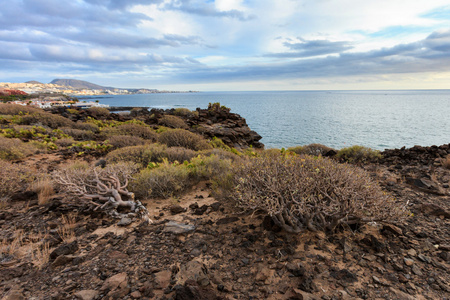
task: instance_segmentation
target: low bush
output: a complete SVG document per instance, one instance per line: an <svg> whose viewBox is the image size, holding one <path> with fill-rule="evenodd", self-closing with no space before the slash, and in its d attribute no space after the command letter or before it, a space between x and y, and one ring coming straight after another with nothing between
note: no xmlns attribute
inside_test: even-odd
<svg viewBox="0 0 450 300"><path fill-rule="evenodd" d="M177 116L181 116L188 117L198 116L198 112L196 111L192 111L186 108L175 108L173 114Z"/></svg>
<svg viewBox="0 0 450 300"><path fill-rule="evenodd" d="M75 122L74 128L87 131L90 131L94 133L99 133L100 130L98 125L94 124L95 123L83 122L77 122L76 124Z"/></svg>
<svg viewBox="0 0 450 300"><path fill-rule="evenodd" d="M95 136L94 132L87 130L77 129L69 127L62 127L61 130L66 134L74 138L75 140L80 141L85 141L92 140L96 137Z"/></svg>
<svg viewBox="0 0 450 300"><path fill-rule="evenodd" d="M365 147L356 145L350 147L344 148L338 151L336 157L350 163L364 163L378 160L378 159L382 158L380 151Z"/></svg>
<svg viewBox="0 0 450 300"><path fill-rule="evenodd" d="M14 138L7 138L0 135L0 159L11 160L17 160L22 159L36 152L36 147L29 143L25 143L18 139Z"/></svg>
<svg viewBox="0 0 450 300"><path fill-rule="evenodd" d="M135 193L138 198L147 198L151 197L160 198L167 198L182 192L189 186L189 173L188 169L177 164L171 164L166 161L164 163L155 168L148 168L144 169L139 173L134 176L134 180L130 184L130 190Z"/></svg>
<svg viewBox="0 0 450 300"><path fill-rule="evenodd" d="M133 136L152 141L153 142L157 140L157 134L154 130L147 126L138 124L128 123L130 124L123 124L113 127L106 127L102 130L102 134L108 137L116 135L126 135Z"/></svg>
<svg viewBox="0 0 450 300"><path fill-rule="evenodd" d="M215 180L223 175L231 172L233 165L233 161L230 159L220 157L213 154L209 156L200 155L191 159L190 163L185 163L185 165L190 171L191 177L197 180Z"/></svg>
<svg viewBox="0 0 450 300"><path fill-rule="evenodd" d="M89 114L95 118L102 118L109 116L110 112L107 108L103 107L91 107L86 110Z"/></svg>
<svg viewBox="0 0 450 300"><path fill-rule="evenodd" d="M22 115L36 113L42 113L45 112L41 109L29 106L26 106L14 104L0 103L0 115Z"/></svg>
<svg viewBox="0 0 450 300"><path fill-rule="evenodd" d="M30 189L38 194L38 204L40 205L44 205L48 203L50 199L50 198L54 193L54 183L51 179L51 178L43 176L44 177L39 178L32 183L30 187Z"/></svg>
<svg viewBox="0 0 450 300"><path fill-rule="evenodd" d="M61 127L74 127L76 123L62 116L39 110L39 111L32 113L21 115L19 117L16 121L17 124L28 125L45 126L49 127L53 129L57 129Z"/></svg>
<svg viewBox="0 0 450 300"><path fill-rule="evenodd" d="M201 136L183 129L175 129L171 130L168 130L159 134L159 142L163 143L170 147L182 147L197 151L200 150L205 150L213 147Z"/></svg>
<svg viewBox="0 0 450 300"><path fill-rule="evenodd" d="M229 151L219 148L215 148L211 149L199 151L199 154L206 156L209 156L214 155L219 158L222 159L229 159L233 161L238 160L240 159L240 155L241 155L239 152L233 148L231 149ZM234 152L233 153L233 149L236 151Z"/></svg>
<svg viewBox="0 0 450 300"><path fill-rule="evenodd" d="M114 163L122 161L127 161L136 163L141 168L146 168L150 162L162 162L162 159L165 157L164 154L167 148L166 146L158 144L148 144L150 145L133 146L121 148L112 151L106 155L106 159L108 163Z"/></svg>
<svg viewBox="0 0 450 300"><path fill-rule="evenodd" d="M342 164L326 158L307 156L272 155L248 158L233 168L233 184L225 187L233 186L229 195L241 208L251 210L261 210L271 216L275 223L290 232L298 232L306 228L313 230L333 231L338 226L345 224L355 224L372 221L394 222L406 217L404 206L396 203L392 196L385 193L370 177L366 172L359 168L348 164Z"/></svg>
<svg viewBox="0 0 450 300"><path fill-rule="evenodd" d="M165 151L163 155L169 162L177 162L182 163L185 161L189 161L197 155L196 151L189 149L181 147L170 147L165 150Z"/></svg>
<svg viewBox="0 0 450 300"><path fill-rule="evenodd" d="M8 199L14 194L21 191L25 191L33 181L35 179L34 172L28 167L17 164L13 164L0 158L0 198Z"/></svg>
<svg viewBox="0 0 450 300"><path fill-rule="evenodd" d="M297 154L302 154L316 156L324 156L328 153L334 149L321 144L314 143L309 145L301 146L291 147L286 150L293 152Z"/></svg>
<svg viewBox="0 0 450 300"><path fill-rule="evenodd" d="M108 138L107 142L111 145L113 149L115 149L132 146L142 145L146 144L146 140L142 138L136 136L124 135L115 135Z"/></svg>
<svg viewBox="0 0 450 300"><path fill-rule="evenodd" d="M181 118L177 116L171 115L164 115L163 117L158 120L158 123L164 126L171 128L178 128L187 129L188 127L184 120Z"/></svg>
<svg viewBox="0 0 450 300"><path fill-rule="evenodd" d="M58 148L65 148L69 147L77 142L71 137L68 138L64 138L58 139L54 142Z"/></svg>

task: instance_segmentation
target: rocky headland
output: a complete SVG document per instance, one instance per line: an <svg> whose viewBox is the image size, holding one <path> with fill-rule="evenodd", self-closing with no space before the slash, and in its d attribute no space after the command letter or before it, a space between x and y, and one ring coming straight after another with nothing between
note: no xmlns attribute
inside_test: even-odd
<svg viewBox="0 0 450 300"><path fill-rule="evenodd" d="M373 222L358 226L343 227L331 233L306 231L296 234L287 233L275 225L270 218L261 213L248 214L237 211L233 204L213 197L211 181L199 181L183 193L166 199L158 198L142 199L154 223L133 221L121 223L100 211L89 210L85 204L60 193L55 193L47 204L39 205L38 194L32 191L21 191L2 204L0 211L1 240L4 246L18 243L14 251L3 251L0 255L0 294L4 300L21 299L288 299L320 299L324 300L357 299L450 299L450 187L450 170L446 159L450 153L450 145L395 149L382 152L382 158L369 162L359 163L382 188L408 207L411 215L404 221L396 223ZM104 121L125 122L134 118L157 130L182 127L209 138L218 137L229 147L244 149L249 146L262 149L259 135L250 130L242 117L216 106L195 111L134 109L128 114L107 114L103 111L56 109L53 113L79 123L94 118ZM48 172L59 168L70 160L97 162L101 155L69 151L65 149L37 153L15 161L17 165ZM39 233L49 247L48 260L38 256L35 248L26 248ZM180 117L182 123L176 121L168 115ZM28 237L19 242L21 234Z"/></svg>

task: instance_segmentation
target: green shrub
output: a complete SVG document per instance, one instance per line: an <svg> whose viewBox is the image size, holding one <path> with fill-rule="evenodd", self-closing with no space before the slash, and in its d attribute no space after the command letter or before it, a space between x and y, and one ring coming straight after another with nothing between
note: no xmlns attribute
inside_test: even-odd
<svg viewBox="0 0 450 300"><path fill-rule="evenodd" d="M218 102L214 103L209 103L208 106L208 111L213 112L219 112L223 111L227 113L229 113L231 109L225 106L223 106Z"/></svg>
<svg viewBox="0 0 450 300"><path fill-rule="evenodd" d="M8 199L15 193L26 190L35 178L34 173L29 167L11 163L0 158L0 199Z"/></svg>
<svg viewBox="0 0 450 300"><path fill-rule="evenodd" d="M69 147L77 142L71 137L67 138L62 138L55 141L55 143L58 147L59 148L65 148Z"/></svg>
<svg viewBox="0 0 450 300"><path fill-rule="evenodd" d="M302 154L316 156L323 156L329 152L329 151L334 150L334 149L321 144L314 143L307 145L288 148L287 150L293 152L297 154Z"/></svg>
<svg viewBox="0 0 450 300"><path fill-rule="evenodd" d="M62 127L61 130L66 134L69 136L73 137L75 140L80 141L85 141L92 140L96 137L95 136L94 132L87 130L77 129L69 127Z"/></svg>
<svg viewBox="0 0 450 300"><path fill-rule="evenodd" d="M185 165L190 171L192 177L197 180L213 180L221 176L230 172L233 166L233 161L230 159L220 157L213 154L209 156L200 155L191 159L190 163L185 163Z"/></svg>
<svg viewBox="0 0 450 300"><path fill-rule="evenodd" d="M111 149L113 147L106 142L99 142L91 140L89 141L85 141L77 142L73 144L69 147L71 151L75 152L81 155L84 154L88 154L96 156L101 156L107 154Z"/></svg>
<svg viewBox="0 0 450 300"><path fill-rule="evenodd" d="M17 160L22 159L36 152L37 149L29 143L25 143L18 139L14 138L7 138L0 135L0 159L11 160Z"/></svg>
<svg viewBox="0 0 450 300"><path fill-rule="evenodd" d="M338 151L336 157L350 163L364 163L378 160L378 159L382 158L380 151L365 147L356 145L350 147L344 148Z"/></svg>
<svg viewBox="0 0 450 300"><path fill-rule="evenodd" d="M109 137L107 141L113 148L114 149L132 146L142 145L146 144L146 140L142 138L136 136L124 135L116 135Z"/></svg>
<svg viewBox="0 0 450 300"><path fill-rule="evenodd" d="M143 125L129 123L127 124L123 124L113 127L106 127L102 130L102 134L106 135L108 137L115 135L126 135L139 137L148 140L153 141L153 142L157 140L157 134L154 130L147 126Z"/></svg>
<svg viewBox="0 0 450 300"><path fill-rule="evenodd" d="M36 113L43 113L45 112L41 109L29 106L26 106L14 104L0 103L0 115L22 115Z"/></svg>
<svg viewBox="0 0 450 300"><path fill-rule="evenodd" d="M233 184L229 196L236 201L239 207L250 210L262 210L272 217L275 223L290 232L298 232L306 228L313 230L334 230L338 226L345 224L357 224L372 221L392 222L401 220L405 215L404 206L396 203L392 196L385 193L370 177L366 172L359 168L348 164L341 164L330 159L319 157L305 156L273 155L248 158L233 168ZM224 187L230 188L230 185Z"/></svg>
<svg viewBox="0 0 450 300"><path fill-rule="evenodd" d="M120 148L112 151L106 155L106 160L110 163L114 163L122 161L126 161L133 162L139 165L140 168L146 168L150 162L162 162L162 159L165 157L164 154L167 148L165 145L155 144L148 144L150 145L133 146Z"/></svg>
<svg viewBox="0 0 450 300"><path fill-rule="evenodd" d="M168 130L159 134L159 142L163 143L170 147L182 147L194 150L201 150L210 149L211 145L201 136L183 129L175 129L171 130Z"/></svg>
<svg viewBox="0 0 450 300"><path fill-rule="evenodd" d="M94 133L99 133L100 130L98 125L94 124L95 123L83 122L77 122L76 124L75 122L74 128L87 131L90 131Z"/></svg>
<svg viewBox="0 0 450 300"><path fill-rule="evenodd" d="M214 149L203 150L198 153L205 156L209 156L214 155L217 157L221 159L229 159L233 161L238 160L240 159L240 155L241 155L236 149L232 148L228 151L221 148L212 148ZM234 149L237 152L233 152Z"/></svg>
<svg viewBox="0 0 450 300"><path fill-rule="evenodd" d="M198 112L196 111L192 111L186 108L175 108L173 114L177 116L181 116L188 117L198 116Z"/></svg>
<svg viewBox="0 0 450 300"><path fill-rule="evenodd" d="M144 169L139 173L134 176L134 180L130 184L130 190L135 193L138 198L147 198L151 197L160 198L167 198L182 192L189 186L189 171L183 165L171 164L166 161L164 163L155 168L150 169L148 168Z"/></svg>
<svg viewBox="0 0 450 300"><path fill-rule="evenodd" d="M182 163L185 161L189 161L197 155L197 153L193 150L181 147L170 147L165 150L163 156L168 159L169 162L177 162Z"/></svg>
<svg viewBox="0 0 450 300"><path fill-rule="evenodd" d="M171 128L178 128L187 129L188 127L184 120L181 118L177 116L171 115L166 115L162 116L158 121L158 123L164 126Z"/></svg>
<svg viewBox="0 0 450 300"><path fill-rule="evenodd" d="M88 113L95 118L102 118L109 116L110 112L107 108L103 107L91 107L87 109L87 111Z"/></svg>

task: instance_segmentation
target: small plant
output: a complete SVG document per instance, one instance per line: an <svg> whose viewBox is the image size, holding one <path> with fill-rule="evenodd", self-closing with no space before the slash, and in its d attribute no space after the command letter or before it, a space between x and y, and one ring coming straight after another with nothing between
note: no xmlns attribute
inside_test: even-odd
<svg viewBox="0 0 450 300"><path fill-rule="evenodd" d="M179 117L178 116L170 115L164 115L160 120L159 118L158 123L164 126L171 128L178 128L187 129L188 127L185 121Z"/></svg>
<svg viewBox="0 0 450 300"><path fill-rule="evenodd" d="M117 149L112 151L106 155L106 160L110 163L114 163L126 161L132 162L137 164L140 169L147 167L150 162L162 162L162 160L165 156L165 152L167 148L165 145L155 144L148 144L150 145L133 146L125 147Z"/></svg>
<svg viewBox="0 0 450 300"><path fill-rule="evenodd" d="M142 145L146 144L146 140L142 138L136 136L124 135L115 135L108 138L107 142L111 145L113 149L123 148L124 147Z"/></svg>
<svg viewBox="0 0 450 300"><path fill-rule="evenodd" d="M110 113L108 109L104 107L91 107L87 109L87 112L92 116L96 118L104 118L108 116L109 116Z"/></svg>
<svg viewBox="0 0 450 300"><path fill-rule="evenodd" d="M38 204L41 205L47 205L51 197L54 193L54 189L53 182L50 178L45 177L41 177L32 183L30 189L38 194Z"/></svg>
<svg viewBox="0 0 450 300"><path fill-rule="evenodd" d="M196 111L192 111L186 108L175 108L173 114L177 116L189 117L198 116L198 112Z"/></svg>
<svg viewBox="0 0 450 300"><path fill-rule="evenodd" d="M229 113L231 109L225 106L220 106L222 105L218 102L214 103L209 103L208 106L208 111L213 113L218 112L224 112Z"/></svg>
<svg viewBox="0 0 450 300"><path fill-rule="evenodd" d="M130 185L130 190L134 192L137 197L147 198L152 197L163 198L167 198L180 193L186 189L188 185L189 171L185 168L177 164L171 164L166 160L162 163L155 167L144 169L139 173L135 175L133 180Z"/></svg>
<svg viewBox="0 0 450 300"><path fill-rule="evenodd" d="M350 147L344 148L338 151L336 157L350 163L364 163L368 162L375 161L382 158L380 151L365 147L356 145Z"/></svg>
<svg viewBox="0 0 450 300"><path fill-rule="evenodd" d="M72 242L76 239L75 237L74 228L76 224L76 215L70 212L67 216L62 214L61 219L61 224L57 227L57 232L63 242L67 243L71 243Z"/></svg>
<svg viewBox="0 0 450 300"><path fill-rule="evenodd" d="M70 136L74 138L75 140L80 141L85 141L92 140L96 137L95 136L94 132L87 130L77 129L69 127L62 127L61 130L68 136Z"/></svg>
<svg viewBox="0 0 450 300"><path fill-rule="evenodd" d="M334 231L340 225L358 224L373 221L395 222L404 219L407 215L402 204L398 204L392 196L384 192L370 177L363 169L347 164L342 164L326 158L307 156L272 155L249 158L233 168L233 184L230 193L230 199L234 199L241 208L251 210L261 210L271 216L275 223L289 232L298 232L304 229L330 231ZM225 187L230 189L230 184Z"/></svg>
<svg viewBox="0 0 450 300"><path fill-rule="evenodd" d="M17 160L22 159L36 152L37 149L32 145L28 143L25 143L18 139L14 138L6 138L0 135L0 159L11 160Z"/></svg>
<svg viewBox="0 0 450 300"><path fill-rule="evenodd" d="M9 198L15 193L22 191L24 191L28 188L35 178L34 172L27 167L17 164L13 164L7 161L0 159L0 198Z"/></svg>
<svg viewBox="0 0 450 300"><path fill-rule="evenodd" d="M116 135L126 135L133 136L152 141L156 141L157 137L157 133L152 129L146 125L127 123L128 124L123 124L112 127L106 127L102 130L102 134L106 136L106 137L110 137Z"/></svg>
<svg viewBox="0 0 450 300"><path fill-rule="evenodd" d="M183 129L173 129L160 133L159 142L163 143L170 147L182 147L194 150L201 150L210 149L211 145L201 136L199 135Z"/></svg>
<svg viewBox="0 0 450 300"><path fill-rule="evenodd" d="M293 152L297 154L302 154L316 156L324 156L331 151L334 151L334 149L321 144L314 143L309 145L301 146L291 147L286 150L289 151Z"/></svg>

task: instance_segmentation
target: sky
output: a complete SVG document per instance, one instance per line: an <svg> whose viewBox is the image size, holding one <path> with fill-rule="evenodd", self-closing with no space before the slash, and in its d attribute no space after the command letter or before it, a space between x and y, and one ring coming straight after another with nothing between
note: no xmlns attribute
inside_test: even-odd
<svg viewBox="0 0 450 300"><path fill-rule="evenodd" d="M450 89L450 0L380 0L372 1L350 0L80 0L0 0L0 82L20 82L35 80L46 83L56 78L69 78L89 81L100 85L127 88L150 88L174 90L224 91L293 90L431 89Z"/></svg>

